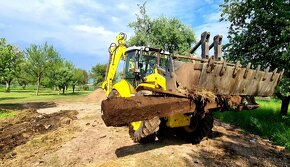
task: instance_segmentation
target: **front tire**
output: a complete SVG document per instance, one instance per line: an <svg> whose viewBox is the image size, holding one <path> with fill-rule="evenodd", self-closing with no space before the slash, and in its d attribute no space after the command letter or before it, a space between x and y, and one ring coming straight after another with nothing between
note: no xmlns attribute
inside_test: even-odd
<svg viewBox="0 0 290 167"><path fill-rule="evenodd" d="M209 113L205 113L203 117L195 118L193 116L194 121L191 122L194 124L193 129L186 127L182 128L181 131L180 135L184 138L188 140L193 144L197 144L200 143L203 138L208 136L211 132L213 127L213 124L214 120L211 112L207 112Z"/></svg>
<svg viewBox="0 0 290 167"><path fill-rule="evenodd" d="M160 119L157 117L155 117L149 120L140 121L137 126L132 123L129 126L129 132L130 136L134 142L145 144L146 143L150 143L155 141L157 132L159 129Z"/></svg>

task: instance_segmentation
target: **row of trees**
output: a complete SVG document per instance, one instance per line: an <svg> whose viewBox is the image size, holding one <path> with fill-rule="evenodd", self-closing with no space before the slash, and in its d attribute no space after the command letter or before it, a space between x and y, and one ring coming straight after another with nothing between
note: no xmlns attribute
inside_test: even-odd
<svg viewBox="0 0 290 167"><path fill-rule="evenodd" d="M88 81L88 73L84 70L77 68L70 62L61 57L54 47L49 45L46 42L42 45L32 45L28 48L22 51L15 46L7 43L3 37L0 41L0 81L6 84L6 92L10 92L10 88L12 81L17 81L24 89L28 83L37 84L36 95L40 94L39 93L40 84L49 87L53 87L62 90L62 94L68 86L72 86L74 91L76 85L85 85Z"/></svg>

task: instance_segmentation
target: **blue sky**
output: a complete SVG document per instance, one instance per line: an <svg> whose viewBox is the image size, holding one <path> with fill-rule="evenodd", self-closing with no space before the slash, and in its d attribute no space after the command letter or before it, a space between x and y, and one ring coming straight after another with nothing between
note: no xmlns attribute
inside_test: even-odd
<svg viewBox="0 0 290 167"><path fill-rule="evenodd" d="M110 43L114 41L116 35L120 32L125 32L129 37L133 35L132 29L128 27L128 23L134 21L139 10L137 4L141 4L145 1L126 0L120 1L108 0L104 1L98 0L2 0L0 6L0 38L6 38L8 42L13 44L22 49L24 49L32 44L42 44L46 41L50 44L54 46L61 56L75 64L78 67L89 71L96 63L106 63L108 59L107 49ZM216 34L222 34L224 37L224 44L227 40L225 39L227 32L228 23L223 22L219 22L220 13L219 6L222 2L221 0L206 0L202 1L194 0L158 0L150 1L148 0L146 5L148 14L152 19L160 16L173 17L179 19L186 24L192 27L198 39L203 31L211 31L212 37Z"/></svg>

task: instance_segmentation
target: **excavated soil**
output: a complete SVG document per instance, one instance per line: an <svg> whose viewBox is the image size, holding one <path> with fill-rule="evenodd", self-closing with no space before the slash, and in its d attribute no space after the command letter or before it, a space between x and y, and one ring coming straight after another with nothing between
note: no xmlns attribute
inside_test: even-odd
<svg viewBox="0 0 290 167"><path fill-rule="evenodd" d="M11 152L14 148L25 143L36 135L39 134L43 134L56 129L63 126L71 123L71 121L76 119L77 111L71 110L66 110L60 111L56 113L50 114L41 114L36 111L36 109L29 109L24 111L15 118L3 121L0 122L0 160L7 158L7 153Z"/></svg>
<svg viewBox="0 0 290 167"><path fill-rule="evenodd" d="M102 110L103 114L102 118L107 126L115 126L126 125L131 122L138 121L146 119L151 119L155 116L161 117L165 117L171 115L181 114L195 110L195 104L190 104L190 100L183 98L173 97L169 97L163 98L165 97L145 96L136 96L131 98L126 98L116 97L112 98L102 101ZM170 110L167 109L170 105Z"/></svg>
<svg viewBox="0 0 290 167"><path fill-rule="evenodd" d="M209 137L202 140L200 144L193 145L185 140L177 137L171 137L148 144L142 145L135 143L130 139L127 127L106 127L101 117L101 108L100 103L105 97L103 91L97 90L82 101L73 103L55 102L56 106L34 110L26 110L24 116L19 116L18 118L0 123L0 131L1 153L2 159L0 162L0 166L25 166L30 167L49 166L97 166L108 167L131 166L169 166L173 167L188 166L261 166L290 166L290 153L282 147L274 145L268 140L252 134L245 134L242 130L237 127L227 124L215 120L214 125L213 132ZM63 110L77 110L75 111L61 111ZM71 125L66 125L69 121ZM15 135L15 139L11 136Z"/></svg>

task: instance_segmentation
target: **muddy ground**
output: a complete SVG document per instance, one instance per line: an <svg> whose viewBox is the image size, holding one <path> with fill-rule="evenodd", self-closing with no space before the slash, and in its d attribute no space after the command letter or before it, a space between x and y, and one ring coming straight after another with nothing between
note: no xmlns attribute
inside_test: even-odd
<svg viewBox="0 0 290 167"><path fill-rule="evenodd" d="M141 145L132 142L128 134L128 129L125 127L106 127L101 118L100 106L101 100L105 98L105 94L101 90L97 90L90 95L79 102L71 103L62 102L46 103L38 103L22 105L15 104L4 106L7 108L19 108L23 109L17 118L0 122L0 166L102 166L106 167L129 166L235 166L290 166L290 153L282 147L272 145L270 141L263 139L258 136L250 134L244 134L242 130L234 126L216 121L214 126L213 133L199 144L193 145L179 138L170 138L149 144ZM26 107L38 109L25 109Z"/></svg>

